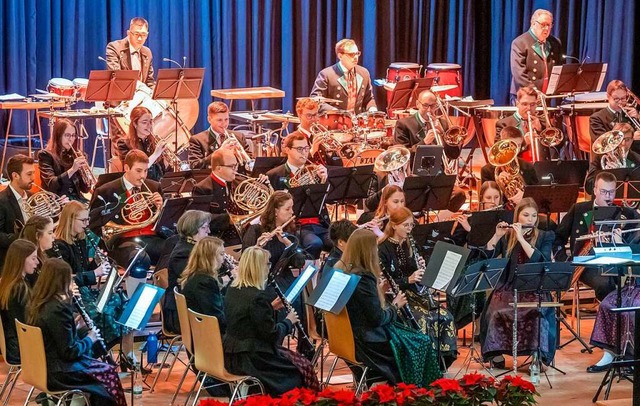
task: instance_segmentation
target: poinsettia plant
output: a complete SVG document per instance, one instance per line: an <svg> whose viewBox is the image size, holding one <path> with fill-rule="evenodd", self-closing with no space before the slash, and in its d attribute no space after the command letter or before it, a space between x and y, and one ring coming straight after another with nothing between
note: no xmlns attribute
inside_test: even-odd
<svg viewBox="0 0 640 406"><path fill-rule="evenodd" d="M334 390L326 389L320 392L316 392L303 388L298 388L290 391L277 398L266 395L256 395L234 402L234 406L394 406L427 406L431 405L450 406L479 406L495 404L502 406L529 406L537 404L536 398L539 394L530 382L518 376L507 376L497 383L494 378L475 373L469 373L458 380L446 378L436 380L427 388L401 383L395 386L380 383L357 397L353 390L347 389ZM228 403L208 399L200 401L200 406L224 406Z"/></svg>

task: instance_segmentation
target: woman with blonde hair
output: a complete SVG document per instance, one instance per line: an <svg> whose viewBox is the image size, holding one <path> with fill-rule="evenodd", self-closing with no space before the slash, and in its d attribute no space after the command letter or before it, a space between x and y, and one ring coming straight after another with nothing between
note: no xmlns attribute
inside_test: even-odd
<svg viewBox="0 0 640 406"><path fill-rule="evenodd" d="M217 317L222 335L226 330L226 321L223 309L223 298L218 280L219 276L218 272L223 264L224 260L224 243L221 239L214 237L205 237L196 243L189 257L188 262L178 281L187 303L187 307L199 313Z"/></svg>
<svg viewBox="0 0 640 406"><path fill-rule="evenodd" d="M502 354L511 354L513 349L513 309L510 303L514 303L513 290L514 277L519 264L550 261L552 244L554 240L554 232L538 230L538 207L532 198L523 198L515 208L513 225L502 221L497 225L493 236L486 245L488 256L509 258L509 263L503 272L500 280L490 296L481 318L480 340L483 357L487 361L491 360L497 367L504 367L505 362ZM522 355L532 355L540 348L543 363L549 365L553 360L556 348L557 328L553 308L544 308L540 321L537 308L520 308L518 312L518 353ZM518 303L535 302L539 299L534 292L518 293ZM543 298L544 302L551 298Z"/></svg>
<svg viewBox="0 0 640 406"><path fill-rule="evenodd" d="M237 277L228 288L224 302L224 311L227 321L227 330L224 338L225 366L229 372L240 375L249 375L258 378L262 383L267 393L273 395L279 395L294 388L305 386L315 390L320 388L313 368L309 361L302 356L278 345L282 338L292 332L293 324L299 321L297 314L292 310L281 323L276 322L270 296L265 291L269 269L269 253L264 249L256 246L247 248L242 254Z"/></svg>

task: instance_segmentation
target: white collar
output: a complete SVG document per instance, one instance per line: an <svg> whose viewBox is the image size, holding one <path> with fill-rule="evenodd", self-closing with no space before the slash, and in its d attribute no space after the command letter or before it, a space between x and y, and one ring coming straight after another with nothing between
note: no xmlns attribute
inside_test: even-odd
<svg viewBox="0 0 640 406"><path fill-rule="evenodd" d="M136 52L142 56L141 51L142 47L140 50L136 50L129 42L129 48L130 54L134 54Z"/></svg>
<svg viewBox="0 0 640 406"><path fill-rule="evenodd" d="M299 131L310 137L311 136L311 132L308 130L302 127L302 125L299 125L297 128Z"/></svg>
<svg viewBox="0 0 640 406"><path fill-rule="evenodd" d="M288 161L287 160L287 165L293 174L297 173L302 167L297 167L293 165Z"/></svg>
<svg viewBox="0 0 640 406"><path fill-rule="evenodd" d="M20 195L16 189L11 186L13 185L9 184L9 187L12 191L17 201L20 202L21 199L25 199L27 198L27 194L25 191L24 195Z"/></svg>
<svg viewBox="0 0 640 406"><path fill-rule="evenodd" d="M129 191L136 186L134 186L134 185L127 180L125 176L122 177L123 183L124 185L126 190Z"/></svg>

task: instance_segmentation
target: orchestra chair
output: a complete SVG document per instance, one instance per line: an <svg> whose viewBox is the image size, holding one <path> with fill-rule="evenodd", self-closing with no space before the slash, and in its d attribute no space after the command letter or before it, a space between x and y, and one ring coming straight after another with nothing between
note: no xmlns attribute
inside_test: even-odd
<svg viewBox="0 0 640 406"><path fill-rule="evenodd" d="M324 349L326 346L326 339L323 339L317 331L317 325L314 312L314 307L306 304L309 296L308 292L312 290L312 281L309 282L302 293L306 319L306 329L309 339L315 343L319 343L316 347L314 355L311 362L315 369L319 365L323 365L325 359L324 354ZM320 376L320 381L322 381L322 376ZM320 368L321 372L322 368Z"/></svg>
<svg viewBox="0 0 640 406"><path fill-rule="evenodd" d="M190 309L188 311L193 343L195 367L199 371L195 381L200 380L200 385L194 399L192 406L196 405L201 392L203 388L206 377L209 376L228 384L232 391L232 395L229 401L229 405L232 405L242 385L254 386L258 386L260 390L260 394L264 394L264 389L262 384L256 377L235 375L228 372L224 366L224 355L221 332L219 328L218 319L214 316L210 316L198 313Z"/></svg>
<svg viewBox="0 0 640 406"><path fill-rule="evenodd" d="M178 292L178 288L174 286L174 293L176 302L183 345L189 357L187 365L171 401L170 405L173 405L184 382L187 374L194 366L194 356L192 335L187 305L185 296ZM188 394L184 404L187 405L189 400L191 397L195 388L196 380Z"/></svg>
<svg viewBox="0 0 640 406"><path fill-rule="evenodd" d="M366 389L366 376L369 368L356 360L355 351L355 343L350 321L346 307L337 315L329 312L324 313L325 326L329 345L329 351L337 356L329 370L325 384L325 389L329 384L333 373L336 367L339 358L350 366L354 366L360 368L363 372L360 380L356 383L356 376L352 372L354 384L356 384L355 395L358 396Z"/></svg>
<svg viewBox="0 0 640 406"><path fill-rule="evenodd" d="M3 403L3 405L7 405L19 376L21 372L21 368L20 364L12 364L7 361L6 357L3 357L5 363L10 367L5 380L0 391L0 401L1 403L6 393L6 398ZM7 354L6 347L6 342L5 338L4 329L2 322L0 320L0 348L1 354Z"/></svg>
<svg viewBox="0 0 640 406"><path fill-rule="evenodd" d="M153 393L158 380L165 366L168 357L171 353L174 357L164 381L167 381L171 373L175 363L179 358L180 352L183 346L182 341L182 335L168 331L165 327L164 321L163 306L160 306L161 326L161 335L159 338L164 342L169 341L168 345L161 362L157 373L150 388L150 393ZM154 285L166 290L168 286L168 269L164 268L153 274ZM173 349L177 342L179 344L178 348L175 352ZM159 348L162 348L165 344L164 344Z"/></svg>
<svg viewBox="0 0 640 406"><path fill-rule="evenodd" d="M57 400L57 405L66 404L66 401L72 400L78 397L82 397L86 405L90 405L88 397L85 393L77 389L62 391L55 391L49 390L47 383L47 363L44 343L41 329L37 327L24 324L17 320L15 320L20 351L22 370L21 377L23 382L32 386L24 404L26 405L31 402L31 398L35 388L40 391Z"/></svg>
<svg viewBox="0 0 640 406"><path fill-rule="evenodd" d="M605 400L598 401L596 402L596 406L627 406L632 405L633 398L626 398L625 399Z"/></svg>

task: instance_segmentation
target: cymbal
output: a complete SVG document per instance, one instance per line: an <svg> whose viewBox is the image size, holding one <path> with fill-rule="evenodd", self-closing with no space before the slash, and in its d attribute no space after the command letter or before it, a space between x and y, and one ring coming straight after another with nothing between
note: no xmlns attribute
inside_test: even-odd
<svg viewBox="0 0 640 406"><path fill-rule="evenodd" d="M336 99L327 98L322 96L315 96L313 97L298 97L297 100L308 98L312 99L319 103L328 103L337 104L341 103L341 101Z"/></svg>
<svg viewBox="0 0 640 406"><path fill-rule="evenodd" d="M454 89L458 87L457 85L435 85L437 86L433 86L429 89L433 92L442 92Z"/></svg>
<svg viewBox="0 0 640 406"><path fill-rule="evenodd" d="M262 114L262 117L272 120L284 123L288 123L299 124L301 120L297 117L290 114L286 114L269 112L267 113Z"/></svg>

